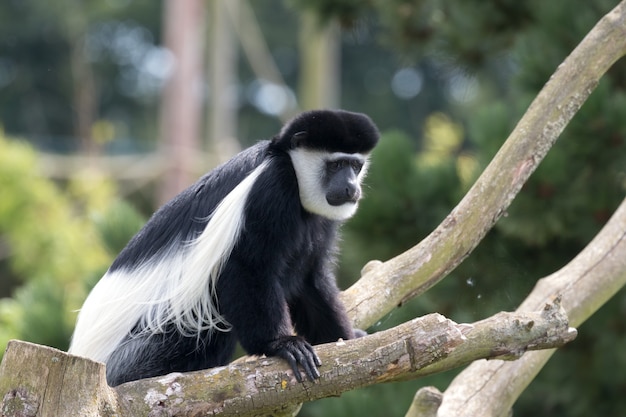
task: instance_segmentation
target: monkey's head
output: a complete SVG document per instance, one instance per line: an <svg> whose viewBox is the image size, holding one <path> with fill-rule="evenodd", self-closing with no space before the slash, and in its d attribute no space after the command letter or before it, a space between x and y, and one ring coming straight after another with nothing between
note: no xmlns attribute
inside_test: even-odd
<svg viewBox="0 0 626 417"><path fill-rule="evenodd" d="M300 114L285 125L279 134L272 141L273 146L286 152L290 155L298 182L301 204L307 211L334 220L345 220L355 214L361 194L361 183L367 171L369 154L379 140L379 131L369 117L363 114L337 110L316 110Z"/></svg>

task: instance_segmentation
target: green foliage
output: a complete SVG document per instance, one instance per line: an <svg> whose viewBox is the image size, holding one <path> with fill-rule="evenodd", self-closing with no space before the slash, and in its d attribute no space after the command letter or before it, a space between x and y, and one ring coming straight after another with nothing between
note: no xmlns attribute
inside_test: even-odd
<svg viewBox="0 0 626 417"><path fill-rule="evenodd" d="M110 204L106 213L98 213L93 219L95 225L103 241L110 253L115 254L119 253L127 244L130 237L136 233L145 223L144 217L137 212L130 204L123 200L116 200Z"/></svg>
<svg viewBox="0 0 626 417"><path fill-rule="evenodd" d="M518 236L530 245L544 246L550 242L559 239L585 244L594 236L600 226L604 224L622 199L626 185L623 180L626 173L625 131L626 125L615 115L626 110L625 94L611 87L611 82L609 78L602 82L564 133L562 137L537 170L509 211L510 215L498 225L503 234Z"/></svg>
<svg viewBox="0 0 626 417"><path fill-rule="evenodd" d="M459 65L475 68L480 67L495 53L505 50L513 44L517 32L530 24L534 18L530 3L511 0L488 1L474 0L460 2L453 0L375 0L366 2L355 0L293 0L294 4L302 9L313 10L325 21L335 18L349 28L374 15L378 18L378 22L382 27L382 36L388 44L398 51L409 52L422 56L426 53L445 55Z"/></svg>
<svg viewBox="0 0 626 417"><path fill-rule="evenodd" d="M92 265L103 264L107 256L100 246L97 237L89 235L90 222L87 217L73 217L74 207L68 198L60 196L58 188L50 181L37 174L35 153L24 143L11 142L0 136L1 157L0 184L4 195L0 203L0 229L13 254L11 261L12 267L16 273L31 280L40 280L51 276L57 277L64 283L70 283L78 276L91 269ZM76 275L68 274L68 270L74 270Z"/></svg>
<svg viewBox="0 0 626 417"><path fill-rule="evenodd" d="M0 133L0 187L2 194L0 201L0 236L8 255L2 262L2 271L21 284L9 297L0 299L0 353L10 338L17 338L60 348L66 348L73 328L76 314L90 286L103 274L111 260L110 249L118 250L120 241L136 231L140 222L138 215L122 203L115 201L111 183L88 171L81 173L68 184L66 192L38 173L36 153L24 142L9 140ZM104 246L102 235L108 247Z"/></svg>

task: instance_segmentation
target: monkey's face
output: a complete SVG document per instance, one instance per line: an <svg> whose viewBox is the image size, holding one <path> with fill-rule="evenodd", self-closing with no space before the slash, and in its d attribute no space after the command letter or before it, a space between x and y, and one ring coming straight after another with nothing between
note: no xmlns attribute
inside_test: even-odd
<svg viewBox="0 0 626 417"><path fill-rule="evenodd" d="M301 204L309 212L334 220L345 220L354 215L358 206L358 202L361 197L361 183L367 171L368 161L367 155L357 153L351 154L336 152L331 153L298 147L289 151L298 182Z"/></svg>
<svg viewBox="0 0 626 417"><path fill-rule="evenodd" d="M313 110L299 115L285 125L278 135L272 139L272 146L278 150L287 152L290 156L297 178L301 203L306 211L334 220L345 220L351 217L356 211L361 194L361 182L367 170L368 156L378 141L379 135L378 130L370 118L363 114L337 110Z"/></svg>

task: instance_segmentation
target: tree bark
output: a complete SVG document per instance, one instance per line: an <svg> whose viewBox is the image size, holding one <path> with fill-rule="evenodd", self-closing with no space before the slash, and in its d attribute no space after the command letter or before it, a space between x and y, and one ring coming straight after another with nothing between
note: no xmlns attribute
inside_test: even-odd
<svg viewBox="0 0 626 417"><path fill-rule="evenodd" d="M534 310L553 297L558 296L562 298L562 304L574 326L580 325L619 290L626 284L626 201L625 199L609 222L587 247L565 267L551 275L539 280L535 288L518 309L520 313ZM555 351L547 351L527 353L519 360L513 363L498 361L476 361L455 378L443 395L442 403L437 416L461 416L500 417L508 414L515 401L537 374ZM406 414L417 417L421 414Z"/></svg>
<svg viewBox="0 0 626 417"><path fill-rule="evenodd" d="M534 290L520 306L517 312L530 311L551 297L560 296L574 326L578 326L626 284L626 199L602 230L586 248L569 264L557 272L540 280ZM488 416L499 417L509 415L512 405L553 354L552 350L529 353L514 363L478 361L458 375L443 395L436 416ZM597 82L613 63L626 54L626 1L621 1L611 12L604 16L566 60L560 66L533 103L515 131L521 131L531 128L522 122L533 108L535 113L550 108L545 106L557 93L578 97ZM406 416L430 416L429 411L421 414L415 412L422 404L415 404ZM425 396L416 395L414 402L420 402ZM573 98L571 106L576 106L579 99ZM562 107L557 106L554 111L560 111Z"/></svg>
<svg viewBox="0 0 626 417"><path fill-rule="evenodd" d="M105 369L103 364L71 355L55 349L26 342L9 341L0 369L0 417L52 417L81 416L88 417L113 416L118 408L117 395L106 383Z"/></svg>
<svg viewBox="0 0 626 417"><path fill-rule="evenodd" d="M127 383L113 389L106 386L104 365L50 348L14 341L10 342L0 369L0 393L3 397L0 407L3 417L24 416L143 416L163 415L186 416L208 415L239 416L274 415L297 410L300 403L339 394L346 391L374 384L415 378L468 363L478 358L506 357L515 358L527 350L559 347L575 338L577 332L570 327L558 303L550 303L539 313L500 313L488 319L471 324L458 324L438 314L431 314L385 331L362 338L317 346L316 350L323 362L319 381L298 383L288 365L278 358L247 358L224 367L182 374L178 373Z"/></svg>

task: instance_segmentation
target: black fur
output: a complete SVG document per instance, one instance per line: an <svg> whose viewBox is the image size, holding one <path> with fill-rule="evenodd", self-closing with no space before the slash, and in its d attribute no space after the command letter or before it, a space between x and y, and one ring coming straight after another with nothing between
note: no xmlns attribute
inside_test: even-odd
<svg viewBox="0 0 626 417"><path fill-rule="evenodd" d="M300 380L299 364L311 380L320 375L315 367L321 365L310 345L356 337L338 296L338 291L332 271L338 223L308 212L301 206L297 181L288 150L295 146L345 153L368 153L376 143L379 134L370 119L363 115L339 111L319 111L301 114L271 141L263 141L241 153L225 164L209 173L156 212L145 226L129 243L114 262L110 270L122 269L128 271L132 280L132 270L152 258L162 256L164 248L175 248L199 235L206 225L208 217L220 201L257 166L269 158L270 164L257 179L248 196L245 207L245 226L217 282L217 300L220 312L232 326L231 332L205 332L198 337L184 337L172 326L163 334L144 334L138 322L133 336L128 336L116 349L107 362L107 381L113 386L129 381L176 371L183 372L227 364L238 340L248 353L282 357L289 362ZM300 132L307 132L293 141L293 136Z"/></svg>
<svg viewBox="0 0 626 417"><path fill-rule="evenodd" d="M208 173L159 209L146 224L130 241L114 261L109 270L111 272L120 269L132 269L140 265L157 254L164 248L174 245L178 245L197 237L204 229L212 212L222 199L255 168L268 156L268 141L263 141L243 151L221 166Z"/></svg>
<svg viewBox="0 0 626 417"><path fill-rule="evenodd" d="M369 153L377 143L379 136L377 129L367 115L340 110L318 110L300 114L287 124L279 136L274 139L274 144L283 149L287 149L292 146L292 138L296 135L297 145L302 147L331 152L356 153ZM306 135L297 135L302 132L306 132Z"/></svg>

